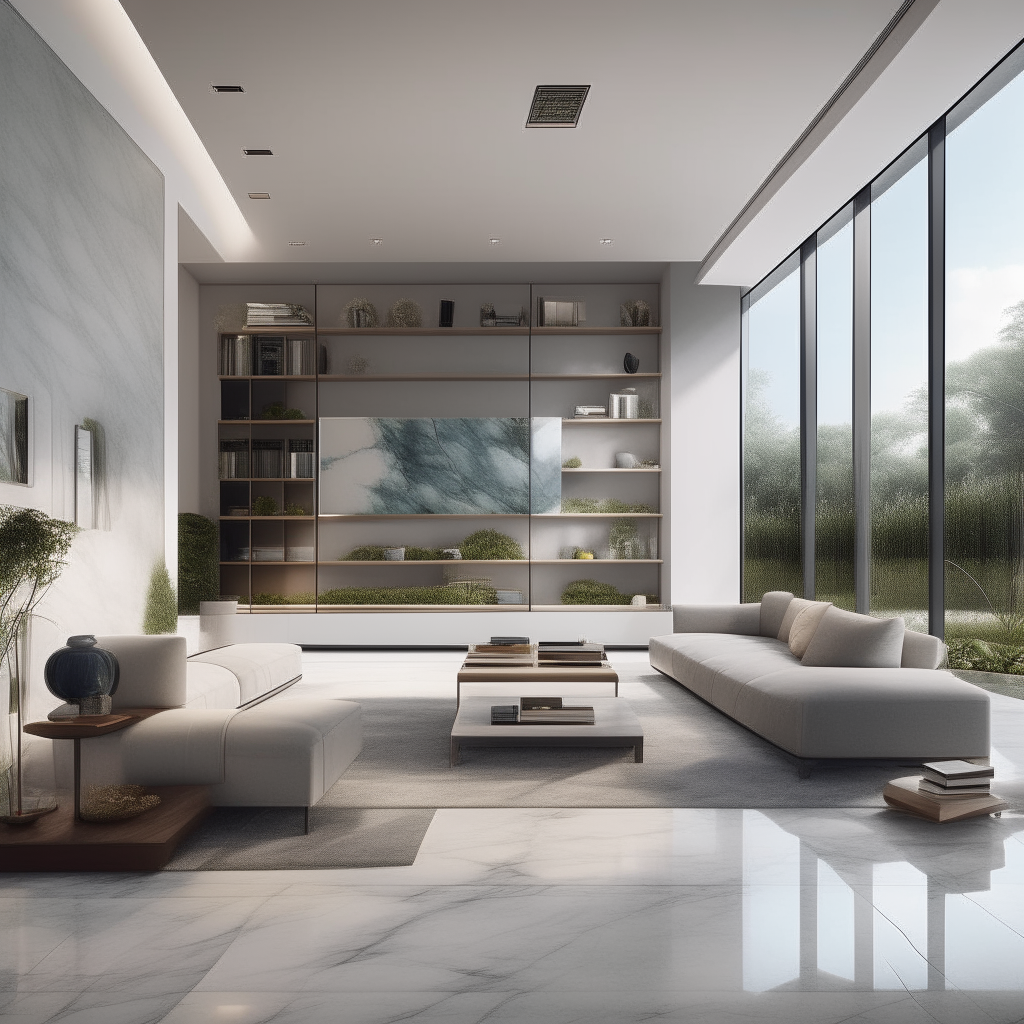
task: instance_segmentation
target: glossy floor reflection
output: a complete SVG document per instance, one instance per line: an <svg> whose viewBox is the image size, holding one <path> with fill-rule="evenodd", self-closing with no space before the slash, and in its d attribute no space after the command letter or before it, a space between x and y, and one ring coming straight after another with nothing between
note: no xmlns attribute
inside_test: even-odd
<svg viewBox="0 0 1024 1024"><path fill-rule="evenodd" d="M835 1022L990 1024L1024 1020L1024 816L1009 815L938 826L883 810L454 809L438 811L411 867L320 871L162 873L153 875L0 876L0 1019L21 1024L108 1022L368 1023L406 1021L460 1024L523 1022ZM365 660L366 669L398 692L413 661ZM442 656L415 669L419 679L443 676L448 664Z"/></svg>

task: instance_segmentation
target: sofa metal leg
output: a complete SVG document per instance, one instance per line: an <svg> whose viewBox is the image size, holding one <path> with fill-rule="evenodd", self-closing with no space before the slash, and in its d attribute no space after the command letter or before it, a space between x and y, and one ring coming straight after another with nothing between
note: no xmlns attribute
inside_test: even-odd
<svg viewBox="0 0 1024 1024"><path fill-rule="evenodd" d="M308 805L304 809L304 833L309 836L310 830L310 809Z"/></svg>

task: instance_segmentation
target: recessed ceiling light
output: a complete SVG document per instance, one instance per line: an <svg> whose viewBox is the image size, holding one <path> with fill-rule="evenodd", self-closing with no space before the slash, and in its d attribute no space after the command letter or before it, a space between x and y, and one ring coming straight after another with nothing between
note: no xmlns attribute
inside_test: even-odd
<svg viewBox="0 0 1024 1024"><path fill-rule="evenodd" d="M603 246L611 246L614 241L612 238L599 238L599 244Z"/></svg>
<svg viewBox="0 0 1024 1024"><path fill-rule="evenodd" d="M243 148L243 154L247 156L272 156L274 152L270 149L252 148Z"/></svg>
<svg viewBox="0 0 1024 1024"><path fill-rule="evenodd" d="M287 244L290 246L302 246L306 245L306 241L289 241Z"/></svg>
<svg viewBox="0 0 1024 1024"><path fill-rule="evenodd" d="M375 246L379 246L383 244L383 239L378 237L370 238L370 244Z"/></svg>
<svg viewBox="0 0 1024 1024"><path fill-rule="evenodd" d="M219 93L244 93L244 88L240 85L212 85L211 87L214 92Z"/></svg>
<svg viewBox="0 0 1024 1024"><path fill-rule="evenodd" d="M542 85L536 87L527 122L527 127L576 127L585 100L589 91L590 85Z"/></svg>
<svg viewBox="0 0 1024 1024"><path fill-rule="evenodd" d="M269 193L265 192L248 192L248 198L256 200L269 200L271 197Z"/></svg>
<svg viewBox="0 0 1024 1024"><path fill-rule="evenodd" d="M489 240L489 245L496 246L501 244L501 239L496 237L490 237Z"/></svg>

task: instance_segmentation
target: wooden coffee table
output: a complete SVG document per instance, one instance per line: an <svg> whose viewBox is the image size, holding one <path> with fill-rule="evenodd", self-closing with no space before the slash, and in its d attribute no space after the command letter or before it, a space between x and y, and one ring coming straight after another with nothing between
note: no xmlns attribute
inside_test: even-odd
<svg viewBox="0 0 1024 1024"><path fill-rule="evenodd" d="M458 764L461 746L494 747L566 747L599 748L633 747L635 762L643 762L643 731L641 723L626 701L618 697L582 698L572 702L594 706L595 725L569 725L561 723L550 725L490 725L491 705L518 704L519 697L496 696L491 697L466 697L461 701L451 734L450 762L453 767Z"/></svg>
<svg viewBox="0 0 1024 1024"><path fill-rule="evenodd" d="M588 683L601 683L612 684L614 688L613 696L618 697L619 678L616 671L606 662L589 665L558 665L502 667L496 666L462 666L457 673L457 706L461 706L461 688L463 683L488 684L498 687L496 691L505 693L516 688L512 684L520 683L531 684L551 684L552 695L566 695L561 686ZM494 705L502 700L486 698Z"/></svg>

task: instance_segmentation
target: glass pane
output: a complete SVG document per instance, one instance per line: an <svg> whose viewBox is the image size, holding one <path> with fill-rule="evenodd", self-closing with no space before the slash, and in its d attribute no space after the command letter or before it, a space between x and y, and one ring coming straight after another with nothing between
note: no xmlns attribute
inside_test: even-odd
<svg viewBox="0 0 1024 1024"><path fill-rule="evenodd" d="M853 348L853 223L848 219L845 226L819 245L817 252L817 473L815 527L815 597L850 610L855 610L854 564L855 516L853 480L852 400Z"/></svg>
<svg viewBox="0 0 1024 1024"><path fill-rule="evenodd" d="M1019 129L1024 112L1024 76L1018 76L950 133L947 140L947 165L946 502L946 633L961 668L973 662L970 649L957 651L958 641L978 638L1021 646L1024 641L1024 347L1024 138ZM976 665L980 668L1002 668L992 662Z"/></svg>
<svg viewBox="0 0 1024 1024"><path fill-rule="evenodd" d="M796 268L750 306L747 316L748 345L745 372L744 443L744 548L743 601L757 601L768 590L785 590L802 595L802 565L800 543L801 494L800 451L800 371L799 274Z"/></svg>
<svg viewBox="0 0 1024 1024"><path fill-rule="evenodd" d="M927 164L921 160L872 202L871 215L871 524L872 546L870 610L877 616L904 615L910 628L928 632L928 461L927 358L928 352L927 269L928 265Z"/></svg>

